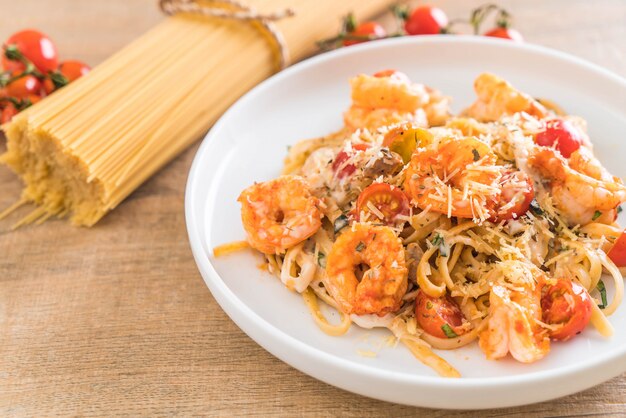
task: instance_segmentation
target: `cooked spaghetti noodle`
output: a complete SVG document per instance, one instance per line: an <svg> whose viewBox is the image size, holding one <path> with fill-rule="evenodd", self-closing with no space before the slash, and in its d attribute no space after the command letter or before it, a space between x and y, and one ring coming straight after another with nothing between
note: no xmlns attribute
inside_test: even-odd
<svg viewBox="0 0 626 418"><path fill-rule="evenodd" d="M489 360L510 356L527 364L539 360L549 353L551 341L572 339L590 323L605 337L614 332L607 318L621 305L624 289L616 243L624 232L615 222L620 203L626 201L626 189L621 180L608 174L592 154L582 119L554 112L491 74L483 74L476 80L477 101L456 118L449 114L446 97L430 87L412 83L402 73L387 71L373 77L361 75L351 81L353 104L345 115L346 127L328 137L302 141L291 148L281 177L249 187L240 196L243 223L251 246L265 254L269 270L280 278L287 287L302 294L315 322L329 335L342 335L352 323L364 328L386 327L421 361L446 377L459 377L458 371L437 355L432 349L452 350L477 341ZM341 323L332 325L320 311L318 300L339 311ZM608 273L616 289L610 302L606 300L603 273ZM552 129L560 129L550 145L546 141ZM602 301L592 299L589 292L601 296Z"/></svg>

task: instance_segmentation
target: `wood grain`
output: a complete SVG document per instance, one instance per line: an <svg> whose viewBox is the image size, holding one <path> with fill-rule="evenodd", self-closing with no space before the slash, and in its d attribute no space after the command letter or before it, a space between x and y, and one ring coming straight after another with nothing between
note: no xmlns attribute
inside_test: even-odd
<svg viewBox="0 0 626 418"><path fill-rule="evenodd" d="M477 413L426 410L385 403L345 392L310 378L274 358L242 333L216 304L197 271L187 241L183 213L183 198L186 176L197 146L193 146L139 189L130 198L93 229L76 229L59 220L9 233L7 221L0 225L0 416L79 415L188 415L391 416L399 417L419 415L471 417ZM0 39L20 28L36 27L50 34L58 44L62 58L76 57L94 65L160 20L154 0L114 0L102 1L58 0L54 2L0 0ZM626 3L620 0L582 1L557 0L541 1L500 1L514 14L527 40L573 53L626 76ZM587 391L554 401L519 408L485 411L480 416L623 416L626 412L626 374ZM10 205L18 195L21 185L4 166L0 170L0 208ZM464 16L481 1L434 1L452 16Z"/></svg>

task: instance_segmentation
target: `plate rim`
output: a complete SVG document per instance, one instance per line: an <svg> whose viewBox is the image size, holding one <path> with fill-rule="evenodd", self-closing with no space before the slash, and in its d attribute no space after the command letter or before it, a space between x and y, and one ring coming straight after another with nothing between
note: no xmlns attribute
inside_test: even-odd
<svg viewBox="0 0 626 418"><path fill-rule="evenodd" d="M282 331L264 319L237 297L224 282L213 266L208 254L204 253L200 230L202 218L197 219L193 213L194 201L194 192L200 177L198 173L204 156L209 150L221 128L229 118L248 102L283 79L306 68L343 56L371 49L385 48L389 45L416 43L445 43L490 44L509 49L519 49L533 52L543 56L555 57L591 71L620 85L626 92L626 79L615 73L590 61L565 52L539 45L514 43L507 40L493 39L468 35L435 35L431 36L395 38L357 45L321 54L295 64L263 81L243 95L222 115L205 136L193 159L186 184L184 201L185 211L185 223L194 259L207 286L220 306L237 325L259 345L283 361L311 376L311 374L268 347L250 334L229 309L238 309L237 315L243 315L253 320L257 328L287 347L329 365L366 377L397 383L448 389L452 388L467 389L493 388L502 385L522 385L538 381L555 380L613 362L617 359L626 359L626 344L615 348L602 357L571 365L517 375L481 377L466 377L458 379L450 379L437 376L403 374L345 360L323 350L305 343ZM615 367L614 377L626 371L626 361L623 367ZM337 384L314 375L314 377L337 387ZM339 386L352 392L350 388Z"/></svg>

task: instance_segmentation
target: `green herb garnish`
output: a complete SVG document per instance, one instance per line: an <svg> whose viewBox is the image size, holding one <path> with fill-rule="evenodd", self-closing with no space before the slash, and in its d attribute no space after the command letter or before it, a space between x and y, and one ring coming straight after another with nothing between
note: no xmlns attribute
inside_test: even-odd
<svg viewBox="0 0 626 418"><path fill-rule="evenodd" d="M530 204L530 209L533 214L538 215L543 215L544 213L537 201L534 199L533 199Z"/></svg>
<svg viewBox="0 0 626 418"><path fill-rule="evenodd" d="M605 286L602 280L599 280L599 281L596 288L600 292L602 304L597 306L601 309L605 309L606 308L608 304L606 290Z"/></svg>
<svg viewBox="0 0 626 418"><path fill-rule="evenodd" d="M364 243L360 241L357 245L355 249L356 249L357 252L361 252L364 248L365 250L365 245Z"/></svg>
<svg viewBox="0 0 626 418"><path fill-rule="evenodd" d="M320 252L319 251L317 261L318 265L322 268L326 268L326 257L324 253Z"/></svg>
<svg viewBox="0 0 626 418"><path fill-rule="evenodd" d="M623 210L621 206L617 206L617 207L616 209L618 214L622 212Z"/></svg>
<svg viewBox="0 0 626 418"><path fill-rule="evenodd" d="M445 324L441 326L442 331L443 331L447 338L455 338L459 336L452 330L452 329L449 324Z"/></svg>
<svg viewBox="0 0 626 418"><path fill-rule="evenodd" d="M336 234L344 228L349 225L349 220L347 216L343 214L336 218L333 225L334 227L334 233Z"/></svg>
<svg viewBox="0 0 626 418"><path fill-rule="evenodd" d="M597 210L596 210L593 215L592 220L594 220L594 221L599 218L602 214L602 212Z"/></svg>
<svg viewBox="0 0 626 418"><path fill-rule="evenodd" d="M431 242L432 242L433 246L438 246L439 248L440 255L443 257L447 257L448 255L447 247L446 247L444 238L441 234L437 233Z"/></svg>

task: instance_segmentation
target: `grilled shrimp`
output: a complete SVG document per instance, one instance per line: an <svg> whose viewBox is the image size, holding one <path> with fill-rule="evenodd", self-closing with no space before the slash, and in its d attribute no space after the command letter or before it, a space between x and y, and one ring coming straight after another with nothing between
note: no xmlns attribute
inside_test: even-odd
<svg viewBox="0 0 626 418"><path fill-rule="evenodd" d="M328 256L326 270L328 278L326 284L329 292L344 313L357 315L374 314L381 316L399 309L408 284L404 249L401 241L389 227L355 223L352 227L341 234L335 242Z"/></svg>
<svg viewBox="0 0 626 418"><path fill-rule="evenodd" d="M499 180L502 172L496 165L496 156L487 144L473 137L466 137L461 139L448 139L435 146L417 149L412 157L405 176L404 188L414 204L423 209L429 208L433 211L461 218L485 219L489 217L500 191Z"/></svg>
<svg viewBox="0 0 626 418"><path fill-rule="evenodd" d="M532 289L528 288L522 291L513 290L501 285L493 285L489 298L490 304L489 309L488 326L479 336L479 344L488 359L497 359L505 357L509 352L517 360L524 363L530 363L541 359L549 352L550 344L548 333L536 321L542 319L541 302L541 288L538 284Z"/></svg>
<svg viewBox="0 0 626 418"><path fill-rule="evenodd" d="M510 115L521 112L525 112L540 119L548 115L548 112L544 106L528 95L515 89L510 83L490 73L483 73L478 76L474 83L474 89L478 97L476 101L468 108L463 113L467 116L472 117L481 121L494 121L505 115Z"/></svg>
<svg viewBox="0 0 626 418"><path fill-rule="evenodd" d="M590 154L588 150L582 147L571 155L569 161L550 148L539 147L533 150L528 160L529 166L537 172L545 183L556 207L570 225L585 225L593 221L605 223L612 223L615 219L617 206L626 200L626 187L619 178L611 176Z"/></svg>
<svg viewBox="0 0 626 418"><path fill-rule="evenodd" d="M310 192L308 183L300 176L284 175L276 179L261 183L254 184L243 191L238 199L242 206L241 213L243 226L246 231L249 243L254 248L266 254L276 254L281 253L307 239L317 232L321 225L322 214L320 210L321 201Z"/></svg>
<svg viewBox="0 0 626 418"><path fill-rule="evenodd" d="M406 76L402 77L395 76L377 77L362 74L350 80L352 91L352 106L344 115L344 121L347 127L353 130L365 128L372 130L379 127L401 122L412 122L419 126L427 126L428 124L423 107L429 103L430 97L424 85L411 83Z"/></svg>

